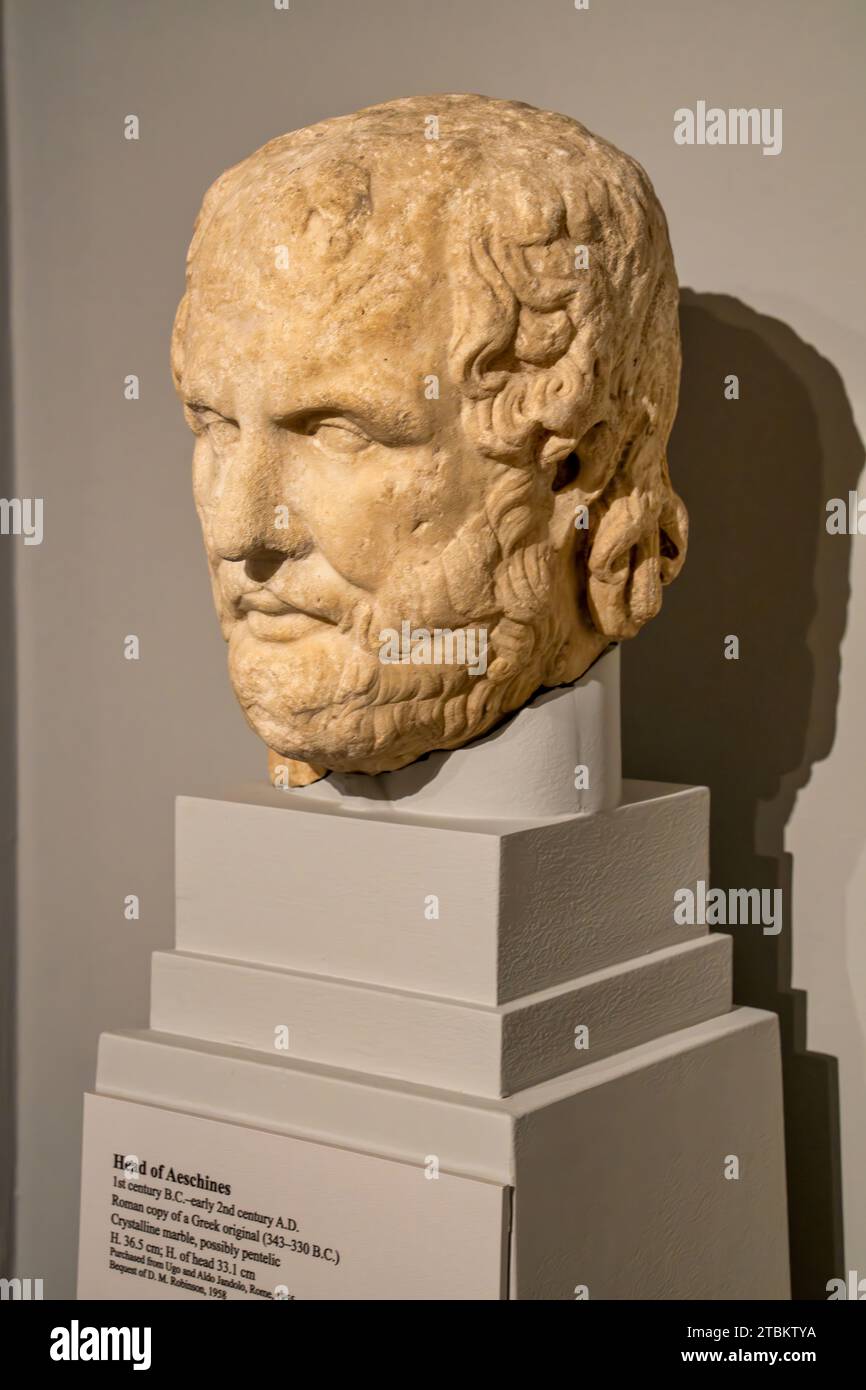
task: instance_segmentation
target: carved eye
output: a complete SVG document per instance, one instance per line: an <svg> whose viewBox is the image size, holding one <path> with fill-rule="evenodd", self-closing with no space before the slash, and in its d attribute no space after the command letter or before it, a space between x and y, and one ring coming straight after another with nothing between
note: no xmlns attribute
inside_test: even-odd
<svg viewBox="0 0 866 1390"><path fill-rule="evenodd" d="M368 447L372 441L362 430L342 417L320 418L311 423L307 432L314 437L317 443L330 453L355 454Z"/></svg>
<svg viewBox="0 0 866 1390"><path fill-rule="evenodd" d="M195 434L201 436L206 435L218 446L235 442L239 435L239 427L237 422L221 415L209 407L196 402L189 402L185 404L186 419Z"/></svg>

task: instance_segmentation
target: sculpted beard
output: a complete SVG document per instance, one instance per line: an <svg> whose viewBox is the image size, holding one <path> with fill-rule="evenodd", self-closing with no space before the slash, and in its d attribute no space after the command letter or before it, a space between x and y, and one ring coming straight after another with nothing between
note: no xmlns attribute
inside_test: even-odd
<svg viewBox="0 0 866 1390"><path fill-rule="evenodd" d="M414 613L413 627L424 624L420 615L433 611L416 584L414 602L401 595L399 614L386 600L356 601L347 624L328 628L301 641L265 644L253 637L245 621L236 622L229 636L229 669L233 686L249 723L270 748L284 756L345 771L386 743L392 770L432 750L457 747L485 732L505 714L519 707L541 684L540 660L559 644L551 609L548 577L552 558L551 545L535 541L518 546L495 570L493 610L469 617L455 613L437 627L487 629L487 671L472 676L465 665L384 664L379 658L381 631L401 629L401 623ZM488 525L485 536L477 531L462 543L473 548L475 563L487 567L492 530ZM447 592L444 556L424 567L426 579L439 592Z"/></svg>

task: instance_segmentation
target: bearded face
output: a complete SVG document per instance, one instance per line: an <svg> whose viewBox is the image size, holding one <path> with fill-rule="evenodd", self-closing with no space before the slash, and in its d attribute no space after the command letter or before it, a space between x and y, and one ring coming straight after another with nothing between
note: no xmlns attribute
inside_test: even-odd
<svg viewBox="0 0 866 1390"><path fill-rule="evenodd" d="M613 430L599 416L606 386L597 373L572 373L582 397L568 415L561 390L548 390L543 370L575 340L562 268L571 252L556 244L558 288L535 319L510 312L467 267L474 253L469 239L444 230L450 180L432 176L424 139L400 151L399 176L378 179L373 197L368 171L346 157L276 158L266 149L233 172L197 231L175 334L175 379L195 441L193 486L234 688L250 725L275 754L313 769L375 773L396 769L432 751L464 745L526 702L541 687L576 679L607 646L612 633L593 621L592 537L606 518L604 595L619 595L625 583L610 517L636 513L628 494L603 499L620 453ZM509 411L506 446L497 448L497 404L482 372L487 358L465 331L468 300L476 339L485 314L508 360L513 332L532 361ZM659 571L658 515L670 498L648 502L650 539L629 536L625 556L648 546L650 579ZM526 414L530 390L548 404L548 429ZM474 315L473 284L485 293ZM462 365L454 344L469 342ZM539 280L540 252L528 272ZM582 459L573 447L584 434Z"/></svg>
<svg viewBox="0 0 866 1390"><path fill-rule="evenodd" d="M213 304L188 327L186 412L195 434L194 488L235 690L251 725L270 748L294 760L341 770L381 771L402 765L435 747L456 746L491 726L516 688L525 700L539 686L553 628L549 606L557 559L547 532L554 496L543 506L549 480L488 459L475 450L460 426L460 403L443 361L449 337L447 292L411 289L383 323L362 288L336 321L316 275L293 286L290 305ZM417 633L468 634L463 663L455 639L437 661L426 659ZM519 544L509 535L509 519L524 508ZM440 382L439 398L424 393L432 374ZM387 636L401 636L396 654Z"/></svg>

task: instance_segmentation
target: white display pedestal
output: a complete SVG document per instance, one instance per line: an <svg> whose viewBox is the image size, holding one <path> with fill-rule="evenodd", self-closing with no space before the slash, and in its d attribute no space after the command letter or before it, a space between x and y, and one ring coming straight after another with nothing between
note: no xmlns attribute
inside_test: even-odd
<svg viewBox="0 0 866 1390"><path fill-rule="evenodd" d="M224 800L180 798L177 810L177 950L154 955L150 1031L104 1035L85 1127L79 1295L97 1298L788 1298L788 1279L779 1047L776 1016L731 1006L730 938L673 923L674 892L708 877L706 790L620 782L617 653L611 653L572 689L548 697L481 744L383 778L333 780L293 793L262 788ZM574 790L574 767L589 766L589 788ZM496 763L500 769L500 815L493 816ZM468 778L478 756L478 801Z"/></svg>

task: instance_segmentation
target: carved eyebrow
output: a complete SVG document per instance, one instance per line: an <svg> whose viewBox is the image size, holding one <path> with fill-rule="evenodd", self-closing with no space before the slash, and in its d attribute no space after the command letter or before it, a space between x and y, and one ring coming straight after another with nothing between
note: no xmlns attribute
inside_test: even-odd
<svg viewBox="0 0 866 1390"><path fill-rule="evenodd" d="M206 410L230 419L233 412L220 409L213 403L214 399L218 399L221 393L218 388L214 389L202 381L193 382L182 383L181 395L184 406L191 410Z"/></svg>

